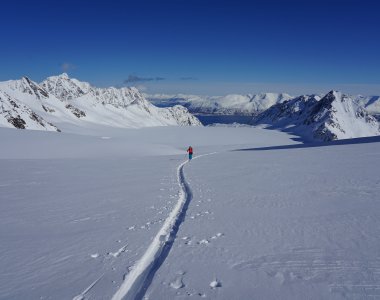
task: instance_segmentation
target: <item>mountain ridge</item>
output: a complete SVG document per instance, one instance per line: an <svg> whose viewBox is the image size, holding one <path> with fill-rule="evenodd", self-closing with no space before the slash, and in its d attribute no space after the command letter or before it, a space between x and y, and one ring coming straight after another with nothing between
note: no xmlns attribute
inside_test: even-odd
<svg viewBox="0 0 380 300"><path fill-rule="evenodd" d="M380 135L379 122L353 99L343 93L336 91L331 91L321 98L314 95L309 96L305 95L277 104L253 118L253 125L265 124L272 128L276 128L295 133L303 137L319 140L328 141L340 139L353 138Z"/></svg>
<svg viewBox="0 0 380 300"><path fill-rule="evenodd" d="M198 114L237 115L253 116L258 114L271 107L272 105L296 98L300 96L292 96L286 93L260 93L258 94L229 94L222 96L190 95L182 94L145 94L145 97L156 106L164 107L168 107L179 104L188 108L191 113ZM349 95L358 105L362 106L373 116L380 118L380 96ZM312 94L321 98L325 94Z"/></svg>
<svg viewBox="0 0 380 300"><path fill-rule="evenodd" d="M262 111L279 102L282 102L294 98L286 93L261 93L259 94L230 94L223 96L210 96L188 95L183 94L171 95L160 94L150 95L146 95L146 98L154 104L161 107L167 107L176 104L182 105L189 109L190 112L194 114L206 114L229 115L252 115L257 114Z"/></svg>
<svg viewBox="0 0 380 300"><path fill-rule="evenodd" d="M97 88L86 82L82 82L63 73L57 76L50 76L39 84L25 76L20 79L0 82L0 126L12 128L57 131L75 127L80 131L80 127L92 127L98 125L125 128L136 128L150 126L201 126L200 121L188 112L186 108L178 106L170 108L158 108L151 104L136 88L125 87L118 89L113 87L107 88Z"/></svg>

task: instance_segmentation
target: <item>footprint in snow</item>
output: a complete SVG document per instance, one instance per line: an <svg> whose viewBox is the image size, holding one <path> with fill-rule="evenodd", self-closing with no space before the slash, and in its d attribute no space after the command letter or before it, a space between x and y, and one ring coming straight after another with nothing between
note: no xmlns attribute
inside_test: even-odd
<svg viewBox="0 0 380 300"><path fill-rule="evenodd" d="M200 241L199 240L198 244L209 244L210 242L206 239L204 239Z"/></svg>
<svg viewBox="0 0 380 300"><path fill-rule="evenodd" d="M204 216L212 214L212 212L211 212L207 210L207 211L198 212L192 215L190 215L190 219L195 219L199 217L204 217ZM200 205L195 205L198 206Z"/></svg>
<svg viewBox="0 0 380 300"><path fill-rule="evenodd" d="M218 280L217 279L213 280L210 284L210 287L213 289L217 288L222 286L221 282Z"/></svg>
<svg viewBox="0 0 380 300"><path fill-rule="evenodd" d="M224 234L219 232L220 233L218 233L211 237L207 239L203 239L198 242L197 243L197 244L202 245L202 244L205 245L210 243L210 240L214 240L220 237L224 236ZM185 244L187 244L186 241Z"/></svg>
<svg viewBox="0 0 380 300"><path fill-rule="evenodd" d="M115 252L108 252L107 254L116 258L120 256L123 253L128 251L127 249L127 245L125 245L119 249Z"/></svg>
<svg viewBox="0 0 380 300"><path fill-rule="evenodd" d="M224 236L224 234L219 232L220 233L218 233L215 235L210 238L212 239L216 239L220 237Z"/></svg>
<svg viewBox="0 0 380 300"><path fill-rule="evenodd" d="M181 240L184 240L184 244L187 245L191 245L192 243L191 239L189 239L191 238L186 236L181 238L183 239Z"/></svg>
<svg viewBox="0 0 380 300"><path fill-rule="evenodd" d="M184 287L185 286L182 280L183 280L182 277L183 276L178 276L180 277L177 277L174 281L170 283L170 287L172 287L174 289L179 289Z"/></svg>

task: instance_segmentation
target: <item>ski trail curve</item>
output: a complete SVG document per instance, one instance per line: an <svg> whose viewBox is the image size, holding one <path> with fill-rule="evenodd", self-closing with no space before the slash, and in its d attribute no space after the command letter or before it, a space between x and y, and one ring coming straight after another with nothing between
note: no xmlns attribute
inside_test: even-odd
<svg viewBox="0 0 380 300"><path fill-rule="evenodd" d="M183 168L189 161L185 161L178 166L177 171L177 180L180 188L178 201L168 217L140 260L135 264L133 268L119 288L113 296L111 300L134 299L142 299L146 291L151 283L156 272L165 260L171 249L180 226L184 220L187 209L192 198L192 191L185 179ZM196 159L203 156L215 154L216 152L196 156L192 159Z"/></svg>

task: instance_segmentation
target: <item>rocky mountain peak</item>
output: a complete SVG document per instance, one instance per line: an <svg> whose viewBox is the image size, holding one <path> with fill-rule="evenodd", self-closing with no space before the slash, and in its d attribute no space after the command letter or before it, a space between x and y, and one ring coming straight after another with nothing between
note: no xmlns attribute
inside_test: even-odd
<svg viewBox="0 0 380 300"><path fill-rule="evenodd" d="M30 79L26 76L23 76L20 80L16 80L12 81L9 82L8 87L12 90L18 91L22 93L25 93L30 95L35 96L39 99L44 98L48 98L49 96L47 92L47 91L42 88L36 83Z"/></svg>
<svg viewBox="0 0 380 300"><path fill-rule="evenodd" d="M53 95L62 101L66 101L75 99L87 93L85 89L85 85L80 86L77 81L70 78L67 73L62 73L61 75L48 77L46 80L41 83L41 86L46 89L49 93Z"/></svg>
<svg viewBox="0 0 380 300"><path fill-rule="evenodd" d="M259 124L269 124L275 127L287 129L291 128L292 132L308 138L323 140L330 140L359 137L375 135L380 135L379 125L375 118L371 116L350 97L337 91L331 91L319 100L319 97L313 96L302 96L277 104L260 114L254 119L254 123Z"/></svg>

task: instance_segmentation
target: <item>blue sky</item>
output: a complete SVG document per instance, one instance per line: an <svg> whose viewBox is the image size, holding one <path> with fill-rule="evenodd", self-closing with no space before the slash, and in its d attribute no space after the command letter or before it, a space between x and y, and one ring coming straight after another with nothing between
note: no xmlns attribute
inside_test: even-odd
<svg viewBox="0 0 380 300"><path fill-rule="evenodd" d="M380 7L375 1L332 0L328 1L273 0L251 1L216 1L210 0L178 1L98 1L94 0L40 1L20 1L2 2L0 22L0 80L16 79L26 74L36 81L40 81L49 76L66 71L71 76L98 86L136 85L150 93L186 93L219 95L228 93L287 92L292 94L320 92L326 92L330 89L340 89L349 93L380 94L380 28L378 18Z"/></svg>

